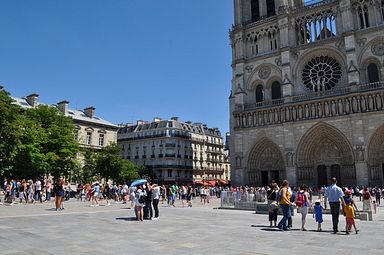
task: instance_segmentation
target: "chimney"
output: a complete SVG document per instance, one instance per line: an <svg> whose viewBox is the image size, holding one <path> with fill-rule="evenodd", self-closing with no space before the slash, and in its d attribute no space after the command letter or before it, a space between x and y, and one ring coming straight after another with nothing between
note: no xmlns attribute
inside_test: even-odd
<svg viewBox="0 0 384 255"><path fill-rule="evenodd" d="M141 125L145 124L145 121L143 120L137 120L137 125Z"/></svg>
<svg viewBox="0 0 384 255"><path fill-rule="evenodd" d="M26 99L29 105L33 107L35 107L37 102L37 99L39 95L35 93L32 94L27 96Z"/></svg>
<svg viewBox="0 0 384 255"><path fill-rule="evenodd" d="M84 111L85 115L90 118L94 118L95 108L91 106L92 107L85 108Z"/></svg>
<svg viewBox="0 0 384 255"><path fill-rule="evenodd" d="M68 106L69 102L65 100L62 101L58 103L57 102L58 108L63 114L67 114L68 112Z"/></svg>
<svg viewBox="0 0 384 255"><path fill-rule="evenodd" d="M158 117L154 117L153 122L158 122L162 121L162 119Z"/></svg>
<svg viewBox="0 0 384 255"><path fill-rule="evenodd" d="M177 117L171 117L171 120L178 121L179 118Z"/></svg>

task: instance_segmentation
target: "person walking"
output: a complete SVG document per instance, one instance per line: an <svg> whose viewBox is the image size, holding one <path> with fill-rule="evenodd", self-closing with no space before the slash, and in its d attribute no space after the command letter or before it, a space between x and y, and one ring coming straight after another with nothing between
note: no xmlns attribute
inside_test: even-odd
<svg viewBox="0 0 384 255"><path fill-rule="evenodd" d="M151 219L153 220L158 220L159 218L159 211L158 206L160 198L160 188L157 184L153 184L152 187L152 201L154 212L155 213L154 218Z"/></svg>
<svg viewBox="0 0 384 255"><path fill-rule="evenodd" d="M333 228L333 232L335 235L338 231L338 227L340 210L340 201L341 201L344 208L345 202L343 198L344 194L341 188L337 186L337 180L334 176L332 179L332 185L328 186L325 192L325 197L326 201L328 201L330 206L332 217Z"/></svg>
<svg viewBox="0 0 384 255"><path fill-rule="evenodd" d="M309 201L309 194L307 191L307 185L303 184L300 188L298 192L296 193L296 197L295 201L297 208L297 212L302 214L302 219L301 217L302 225L301 230L304 231L306 231L305 225L306 221L306 217L308 213L308 209L311 205Z"/></svg>
<svg viewBox="0 0 384 255"><path fill-rule="evenodd" d="M64 181L63 179L59 179L56 186L55 193L55 207L56 211L61 210L62 210L61 206L64 195L64 191L63 184L64 186Z"/></svg>
<svg viewBox="0 0 384 255"><path fill-rule="evenodd" d="M282 186L279 192L279 196L280 198L279 202L283 213L283 217L278 224L278 226L279 230L283 231L287 231L288 230L287 223L288 219L291 217L290 204L291 203L290 200L291 194L289 191L289 184L287 180L284 180L282 184Z"/></svg>
<svg viewBox="0 0 384 255"><path fill-rule="evenodd" d="M364 187L362 196L363 198L363 210L366 211L371 211L372 209L371 207L372 199L371 195L368 189L369 188L365 188Z"/></svg>
<svg viewBox="0 0 384 255"><path fill-rule="evenodd" d="M275 208L270 204L275 203L277 196L278 188L275 182L270 185L270 189L268 189L267 194L267 202L269 213L269 217L270 227L276 227L277 221L278 208Z"/></svg>

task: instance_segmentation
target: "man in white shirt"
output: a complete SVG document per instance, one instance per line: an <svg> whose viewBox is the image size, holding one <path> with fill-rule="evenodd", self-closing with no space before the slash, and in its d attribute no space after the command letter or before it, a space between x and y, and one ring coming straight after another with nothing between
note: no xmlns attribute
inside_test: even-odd
<svg viewBox="0 0 384 255"><path fill-rule="evenodd" d="M42 184L41 186L41 182L38 178L35 183L35 200L39 200L40 202L41 204L42 202L41 188Z"/></svg>

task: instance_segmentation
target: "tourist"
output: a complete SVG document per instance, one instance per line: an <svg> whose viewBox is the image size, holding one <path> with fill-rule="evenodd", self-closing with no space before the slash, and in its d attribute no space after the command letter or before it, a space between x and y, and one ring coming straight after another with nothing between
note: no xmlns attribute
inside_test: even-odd
<svg viewBox="0 0 384 255"><path fill-rule="evenodd" d="M188 195L187 191L188 191L186 186L182 185L181 188L181 197L182 207L184 207L184 202L187 198L187 193Z"/></svg>
<svg viewBox="0 0 384 255"><path fill-rule="evenodd" d="M376 186L375 191L374 190L375 194L376 203L379 207L380 205L381 193L381 189Z"/></svg>
<svg viewBox="0 0 384 255"><path fill-rule="evenodd" d="M27 204L27 201L26 188L27 187L25 179L24 178L19 186L19 199L21 204L23 200L24 199Z"/></svg>
<svg viewBox="0 0 384 255"><path fill-rule="evenodd" d="M41 204L42 202L41 190L42 186L41 181L37 178L35 182L35 194L34 192L35 196L34 199L37 200L39 200Z"/></svg>
<svg viewBox="0 0 384 255"><path fill-rule="evenodd" d="M135 197L134 201L136 218L139 221L143 221L144 217L143 218L144 214L143 209L145 201L145 194L141 186L139 186L136 191L135 193Z"/></svg>
<svg viewBox="0 0 384 255"><path fill-rule="evenodd" d="M279 203L283 213L283 217L280 221L278 225L279 230L283 231L287 231L288 229L287 222L290 217L291 217L290 204L291 206L290 197L291 195L288 189L289 185L288 181L286 180L284 180L282 184L282 186L279 192L279 196L280 198Z"/></svg>
<svg viewBox="0 0 384 255"><path fill-rule="evenodd" d="M192 200L194 189L190 186L189 185L187 192L187 200L188 208L191 208L192 206Z"/></svg>
<svg viewBox="0 0 384 255"><path fill-rule="evenodd" d="M276 202L277 196L278 188L276 183L271 183L270 187L267 192L267 204L269 212L269 217L270 227L276 227L278 210L278 206L277 208L273 207L272 206L271 204Z"/></svg>
<svg viewBox="0 0 384 255"><path fill-rule="evenodd" d="M160 196L160 188L157 184L153 184L152 187L152 200L153 208L155 213L155 217L151 219L154 220L158 220L159 218L159 211L158 207Z"/></svg>
<svg viewBox="0 0 384 255"><path fill-rule="evenodd" d="M101 192L103 198L106 202L106 205L104 206L109 206L111 205L109 201L110 197L110 189L108 184L107 182L104 186L102 191Z"/></svg>
<svg viewBox="0 0 384 255"><path fill-rule="evenodd" d="M355 224L354 217L355 214L354 209L350 200L349 199L346 203L346 204L344 207L344 212L346 219L346 234L349 234L352 227L352 225L354 229L356 234L358 234L358 231Z"/></svg>
<svg viewBox="0 0 384 255"><path fill-rule="evenodd" d="M345 205L344 199L343 198L344 194L341 188L337 186L337 180L334 176L332 179L332 185L329 186L325 191L325 199L328 200L330 206L332 217L333 228L333 232L335 235L338 231L339 216L340 210L340 199L343 205Z"/></svg>
<svg viewBox="0 0 384 255"><path fill-rule="evenodd" d="M52 184L50 180L48 180L47 179L45 188L46 190L46 197L45 201L50 201L51 197Z"/></svg>
<svg viewBox="0 0 384 255"><path fill-rule="evenodd" d="M152 190L151 186L149 182L147 182L147 184L145 186L145 194L146 192L145 201L145 205L143 209L144 209L144 219L148 220L152 220L153 215L152 204Z"/></svg>
<svg viewBox="0 0 384 255"><path fill-rule="evenodd" d="M301 213L302 217L301 218L302 224L301 229L302 231L306 231L305 225L306 221L306 217L308 213L308 207L311 205L309 201L309 194L307 191L307 185L303 184L300 188L296 194L296 198L295 201L297 208L297 212L300 213Z"/></svg>
<svg viewBox="0 0 384 255"><path fill-rule="evenodd" d="M372 201L372 197L368 189L369 188L365 188L364 187L362 196L363 198L363 210L366 211L370 211L372 210L371 205Z"/></svg>
<svg viewBox="0 0 384 255"><path fill-rule="evenodd" d="M98 201L99 199L100 187L98 182L96 182L93 187L93 194L92 198L91 207L98 206L99 206L99 202Z"/></svg>
<svg viewBox="0 0 384 255"><path fill-rule="evenodd" d="M32 202L30 203L34 203L34 188L33 181L31 180L29 180L27 186L27 204L29 200L30 201Z"/></svg>
<svg viewBox="0 0 384 255"><path fill-rule="evenodd" d="M168 185L166 191L167 197L167 201L168 207L174 206L173 204L173 200L172 189L170 185Z"/></svg>
<svg viewBox="0 0 384 255"><path fill-rule="evenodd" d="M321 201L320 200L316 200L314 208L315 219L318 224L318 226L317 231L321 232L322 230L321 225L323 221L322 212L323 209L321 205Z"/></svg>
<svg viewBox="0 0 384 255"><path fill-rule="evenodd" d="M61 210L62 210L62 202L64 195L64 191L63 184L64 186L64 181L63 179L59 179L57 182L55 193L55 207L56 211Z"/></svg>

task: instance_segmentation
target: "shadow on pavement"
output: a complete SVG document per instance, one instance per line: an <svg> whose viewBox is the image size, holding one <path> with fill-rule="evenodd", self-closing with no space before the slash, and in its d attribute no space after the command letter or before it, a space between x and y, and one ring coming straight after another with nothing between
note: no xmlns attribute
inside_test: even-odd
<svg viewBox="0 0 384 255"><path fill-rule="evenodd" d="M116 218L116 220L132 221L137 221L136 217L120 217Z"/></svg>

